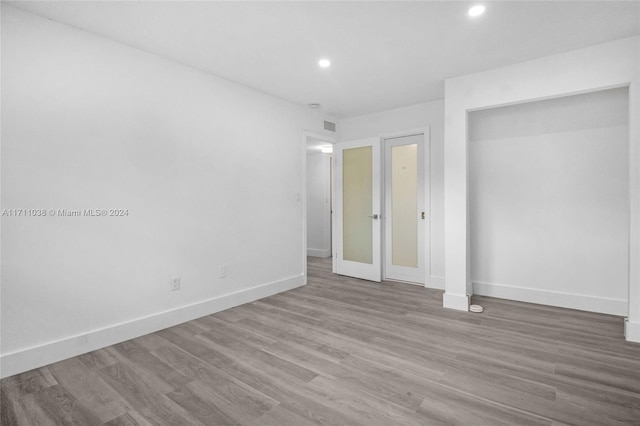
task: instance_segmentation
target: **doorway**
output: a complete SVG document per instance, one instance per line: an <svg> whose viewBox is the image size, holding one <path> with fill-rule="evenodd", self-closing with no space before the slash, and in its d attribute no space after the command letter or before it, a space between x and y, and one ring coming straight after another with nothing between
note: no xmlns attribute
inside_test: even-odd
<svg viewBox="0 0 640 426"><path fill-rule="evenodd" d="M305 277L307 256L323 258L328 258L332 256L332 180L333 147L335 142L331 137L305 131L304 136L305 153L304 158L305 169L304 198L304 216L305 220L304 233L304 251Z"/></svg>
<svg viewBox="0 0 640 426"><path fill-rule="evenodd" d="M427 286L429 228L428 187L428 132L423 129L384 136L338 143L335 152L335 158L334 269L335 273L379 282L385 279Z"/></svg>

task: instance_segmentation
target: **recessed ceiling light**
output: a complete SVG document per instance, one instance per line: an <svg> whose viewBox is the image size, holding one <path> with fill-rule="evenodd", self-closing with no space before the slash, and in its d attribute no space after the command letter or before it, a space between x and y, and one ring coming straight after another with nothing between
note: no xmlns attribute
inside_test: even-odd
<svg viewBox="0 0 640 426"><path fill-rule="evenodd" d="M472 17L476 17L482 15L485 11L485 6L481 5L477 5L472 7L468 10L468 15Z"/></svg>
<svg viewBox="0 0 640 426"><path fill-rule="evenodd" d="M331 64L330 60L328 59L320 59L318 63L319 66L323 68L328 68Z"/></svg>

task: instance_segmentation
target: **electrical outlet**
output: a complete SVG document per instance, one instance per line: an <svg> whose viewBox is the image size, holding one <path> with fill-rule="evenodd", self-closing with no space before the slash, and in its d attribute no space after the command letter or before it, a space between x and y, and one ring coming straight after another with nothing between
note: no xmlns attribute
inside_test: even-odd
<svg viewBox="0 0 640 426"><path fill-rule="evenodd" d="M219 278L225 278L227 274L227 266L225 265L223 265L219 267Z"/></svg>
<svg viewBox="0 0 640 426"><path fill-rule="evenodd" d="M180 282L180 277L172 277L170 280L170 291L174 291L179 290L181 285Z"/></svg>

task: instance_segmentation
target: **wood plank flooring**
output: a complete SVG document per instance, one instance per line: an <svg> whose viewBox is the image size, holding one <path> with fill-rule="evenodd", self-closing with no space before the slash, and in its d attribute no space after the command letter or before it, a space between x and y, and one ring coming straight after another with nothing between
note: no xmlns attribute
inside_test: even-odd
<svg viewBox="0 0 640 426"><path fill-rule="evenodd" d="M245 425L249 426L364 425L640 425L640 345L623 341L623 318L476 296L473 301L486 307L481 315L442 309L442 292L405 284L386 282L379 284L330 274L330 260L310 258L308 286L2 380L0 422L3 426L26 425Z"/></svg>

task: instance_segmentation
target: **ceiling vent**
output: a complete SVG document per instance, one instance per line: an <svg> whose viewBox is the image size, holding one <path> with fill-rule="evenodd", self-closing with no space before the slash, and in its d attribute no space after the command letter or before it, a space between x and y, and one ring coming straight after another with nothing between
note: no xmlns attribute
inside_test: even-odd
<svg viewBox="0 0 640 426"><path fill-rule="evenodd" d="M324 120L323 122L323 126L324 130L336 133L336 123L330 121Z"/></svg>

